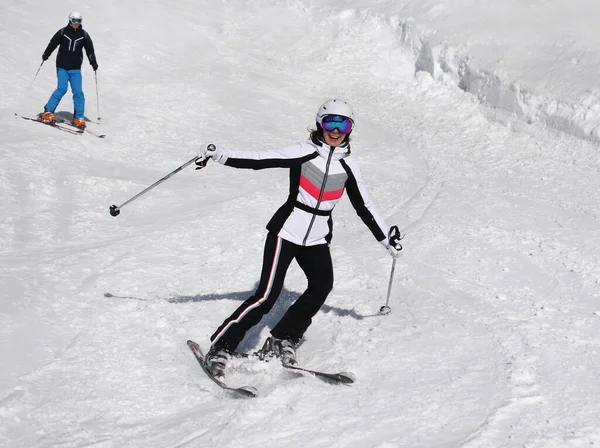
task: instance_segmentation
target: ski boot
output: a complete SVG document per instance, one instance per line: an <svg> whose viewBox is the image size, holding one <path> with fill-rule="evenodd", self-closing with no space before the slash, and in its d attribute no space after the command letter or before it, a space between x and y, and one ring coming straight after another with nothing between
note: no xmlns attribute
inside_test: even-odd
<svg viewBox="0 0 600 448"><path fill-rule="evenodd" d="M86 124L84 120L80 118L74 118L72 122L73 126L74 126L81 129L85 129L86 125Z"/></svg>
<svg viewBox="0 0 600 448"><path fill-rule="evenodd" d="M230 354L226 350L212 347L207 354L205 358L205 362L210 372L214 377L219 378L224 376L224 372L227 364L230 358Z"/></svg>
<svg viewBox="0 0 600 448"><path fill-rule="evenodd" d="M39 120L40 120L47 123L54 123L56 122L56 118L54 114L50 111L44 108L44 112L38 115Z"/></svg>
<svg viewBox="0 0 600 448"><path fill-rule="evenodd" d="M292 341L273 337L268 337L263 346L257 353L259 358L262 360L267 360L271 358L279 358L282 364L287 365L293 365L297 364L296 357L295 345Z"/></svg>

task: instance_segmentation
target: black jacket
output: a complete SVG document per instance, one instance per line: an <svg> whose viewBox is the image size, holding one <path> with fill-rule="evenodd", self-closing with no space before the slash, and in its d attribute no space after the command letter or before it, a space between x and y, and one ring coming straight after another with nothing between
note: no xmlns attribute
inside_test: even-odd
<svg viewBox="0 0 600 448"><path fill-rule="evenodd" d="M97 64L92 40L87 32L83 30L81 24L77 30L68 25L57 32L52 38L43 54L43 59L46 60L59 45L59 48L56 60L56 67L68 70L76 70L81 68L83 57L83 48L85 48L88 59L93 68Z"/></svg>

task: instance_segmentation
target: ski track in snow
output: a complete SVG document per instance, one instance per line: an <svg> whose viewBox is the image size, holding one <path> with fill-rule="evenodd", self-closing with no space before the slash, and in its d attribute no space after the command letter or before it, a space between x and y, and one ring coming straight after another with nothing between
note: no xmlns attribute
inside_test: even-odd
<svg viewBox="0 0 600 448"><path fill-rule="evenodd" d="M154 3L154 12L140 15L133 5L109 2L85 20L99 53L103 141L89 136L73 137L8 116L17 103L24 110L37 110L54 87L53 71L45 65L31 92L9 89L19 76L28 87L36 58L70 6L63 2L37 7L31 14L40 27L24 35L25 56L8 47L0 55L14 71L1 70L4 145L0 150L6 169L1 172L0 279L5 296L0 308L0 356L11 361L0 370L0 445L15 447L201 447L324 446L347 447L578 447L600 443L598 396L598 296L600 252L597 146L547 132L519 133L486 120L472 96L414 71L415 62L381 15L349 10L325 14L310 2L262 0L250 4L236 0L201 5L189 0L173 4ZM350 387L335 387L285 371L274 363L238 362L228 380L233 385L254 385L261 395L254 400L232 400L205 377L184 342L192 338L206 348L210 334L256 287L265 235L264 225L288 194L286 172L233 170L211 164L202 171L186 170L110 217L107 208L132 196L194 156L198 143L212 140L235 147L264 148L305 138L314 107L330 96L342 96L355 105L359 123L353 138L370 193L390 224L397 224L406 234L404 252L398 261L388 317L376 314L385 301L391 262L345 200L336 208L333 247L335 289L310 328L298 352L302 366L356 373L357 383ZM249 352L259 347L271 327L306 286L301 271L292 265L280 302L239 347ZM95 119L93 75L83 68L88 114ZM115 17L136 17L131 34L122 39L114 31ZM13 23L30 1L5 7L4 24ZM70 108L68 93L60 109Z"/></svg>

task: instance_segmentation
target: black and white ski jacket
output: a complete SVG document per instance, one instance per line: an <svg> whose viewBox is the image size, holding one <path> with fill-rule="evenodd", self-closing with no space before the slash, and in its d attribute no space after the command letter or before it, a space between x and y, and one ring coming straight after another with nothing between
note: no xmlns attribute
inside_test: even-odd
<svg viewBox="0 0 600 448"><path fill-rule="evenodd" d="M43 54L44 60L48 59L52 52L59 46L56 61L56 67L68 70L77 70L81 69L83 58L83 54L82 50L85 48L89 62L93 67L96 62L95 53L93 43L91 38L81 25L75 30L69 25L57 31L51 39Z"/></svg>
<svg viewBox="0 0 600 448"><path fill-rule="evenodd" d="M356 157L352 155L349 146L331 147L321 141L309 140L277 149L256 151L236 150L222 147L215 161L226 166L251 169L282 168L290 168L290 185L288 198L268 223L267 229L277 234L283 239L298 245L311 246L331 242L333 225L331 214L346 189L350 200L357 213L378 241L385 245L387 241L388 227L370 199L363 181Z"/></svg>

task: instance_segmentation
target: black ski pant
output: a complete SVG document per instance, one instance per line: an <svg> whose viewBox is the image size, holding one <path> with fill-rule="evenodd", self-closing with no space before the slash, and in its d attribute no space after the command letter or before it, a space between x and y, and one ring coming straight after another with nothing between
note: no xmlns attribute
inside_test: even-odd
<svg viewBox="0 0 600 448"><path fill-rule="evenodd" d="M269 312L275 303L283 287L285 276L291 262L294 258L307 277L308 287L304 292L287 311L275 327L270 331L275 338L291 340L295 344L299 343L305 332L312 322L312 318L320 309L333 287L333 267L329 246L325 244L313 246L302 246L294 244L270 232L266 238L261 277L257 290L225 320L211 337L212 346L233 352L243 339L247 331L259 323L263 316Z"/></svg>

